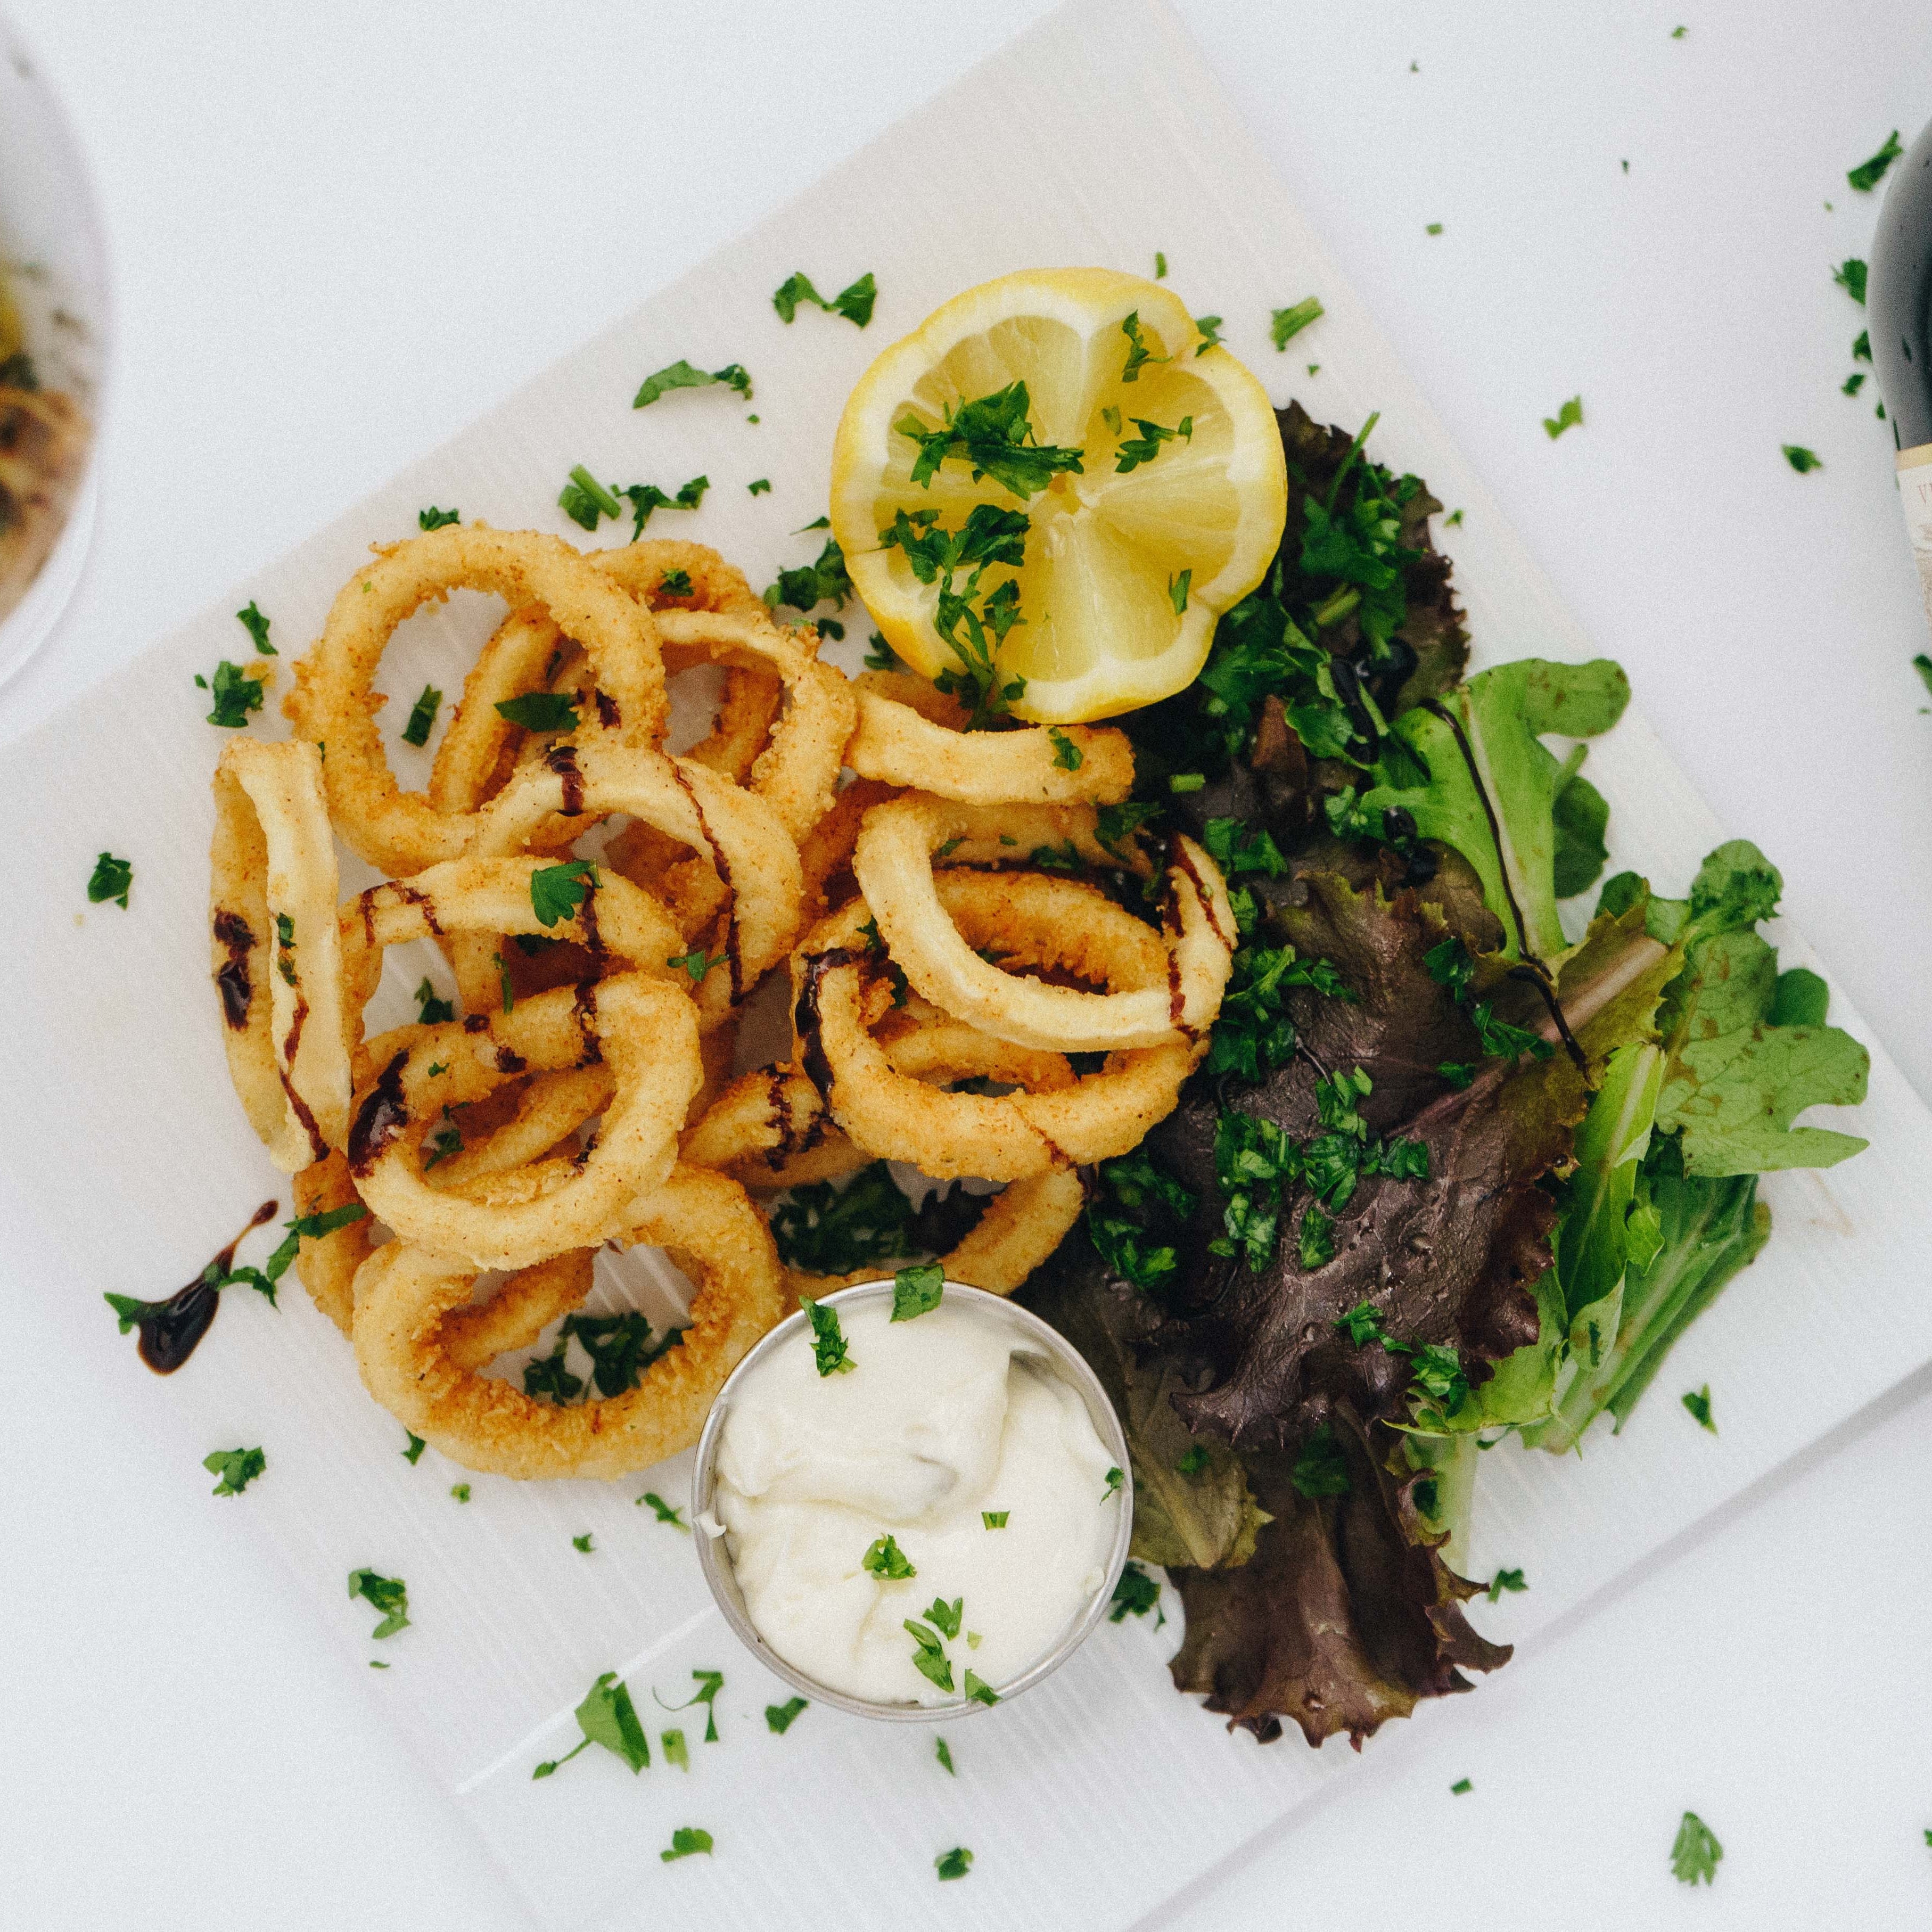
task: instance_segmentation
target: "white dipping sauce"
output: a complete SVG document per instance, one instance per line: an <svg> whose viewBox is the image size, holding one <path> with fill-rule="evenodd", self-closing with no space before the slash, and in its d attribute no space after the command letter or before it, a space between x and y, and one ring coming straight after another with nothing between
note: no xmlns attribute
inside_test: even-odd
<svg viewBox="0 0 1932 1932"><path fill-rule="evenodd" d="M827 1688L874 1702L940 1704L964 1694L967 1670L997 1690L1048 1652L1106 1581L1122 1498L1107 1482L1113 1462L1078 1392L996 1316L950 1298L928 1313L895 1324L889 1297L838 1306L852 1370L820 1376L808 1328L754 1366L734 1391L717 1452L713 1503L749 1618L772 1650ZM958 1635L944 1643L956 1688L949 1694L914 1668L917 1646L904 1620L923 1622L934 1598L964 1600ZM867 1550L889 1534L916 1575L892 1580L862 1568ZM989 1529L982 1513L1004 1511L1006 1526Z"/></svg>

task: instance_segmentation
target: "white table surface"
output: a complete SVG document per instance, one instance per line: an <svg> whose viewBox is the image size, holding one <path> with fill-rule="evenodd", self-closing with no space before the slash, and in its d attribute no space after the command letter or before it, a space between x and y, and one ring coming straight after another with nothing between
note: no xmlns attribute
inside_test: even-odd
<svg viewBox="0 0 1932 1932"><path fill-rule="evenodd" d="M1782 866L1788 907L1924 1095L1931 1099L1932 721L1910 659L1927 641L1894 496L1886 427L1838 392L1862 316L1829 281L1831 266L1866 248L1876 204L1845 187L1844 170L1932 111L1932 18L1889 0L1383 7L1178 0L1208 59L1506 511L1721 815ZM44 654L0 693L2 745L761 214L1046 9L1034 0L665 6L442 0L267 8L225 1L8 0L67 100L97 170L116 278L117 368L103 446L101 525L77 602ZM1162 1924L1435 1926L1903 1924L1932 1904L1932 1670L1918 1609L1932 1592L1930 1372L1464 1698L1373 1741L1382 1768L1233 1862ZM208 1497L203 1472L149 1460L118 1424L115 1389L38 1348L32 1256L0 1259L14 1366L1 1412L10 1585L0 1620L0 1878L14 1922L46 1928L394 1926L489 1932L522 1921L321 1639L292 1588ZM1685 1894L1664 1867L1684 1808L1705 1816L1728 1852L1714 1890ZM1586 424L1552 446L1539 420L1580 390ZM1778 453L1785 441L1815 448L1824 470L1797 478Z"/></svg>

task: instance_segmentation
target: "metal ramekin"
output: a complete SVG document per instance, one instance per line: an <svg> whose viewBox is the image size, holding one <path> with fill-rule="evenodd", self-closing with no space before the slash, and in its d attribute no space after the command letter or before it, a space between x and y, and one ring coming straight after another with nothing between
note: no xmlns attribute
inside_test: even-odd
<svg viewBox="0 0 1932 1932"><path fill-rule="evenodd" d="M748 1616L723 1536L707 1534L700 1521L711 1516L718 1443L735 1395L749 1371L771 1351L800 1340L808 1328L802 1311L787 1318L760 1340L734 1370L712 1406L698 1447L692 1488L692 1517L700 1567L715 1600L734 1632L766 1669L810 1699L860 1716L898 1722L956 1721L988 1708L963 1696L934 1705L873 1702L822 1684L775 1653ZM1129 1469L1129 1452L1122 1425L1104 1389L1079 1353L1046 1322L1002 1298L949 1281L944 1289L946 1301L1005 1326L1031 1354L1043 1358L1082 1396L1099 1436L1120 1469ZM1132 1530L1132 1488L1124 1484L1113 1545L1100 1586L1048 1651L1018 1677L994 1687L1003 1703L1046 1678L1072 1654L1104 1616L1128 1554ZM852 1286L820 1298L832 1307L892 1298L895 1283L888 1279Z"/></svg>

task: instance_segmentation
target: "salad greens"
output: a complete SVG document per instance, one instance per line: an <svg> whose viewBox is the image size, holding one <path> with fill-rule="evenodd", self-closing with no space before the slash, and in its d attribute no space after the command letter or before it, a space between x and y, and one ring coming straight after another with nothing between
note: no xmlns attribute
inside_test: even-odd
<svg viewBox="0 0 1932 1932"><path fill-rule="evenodd" d="M1864 1098L1866 1052L1828 1021L1828 988L1762 935L1783 889L1776 868L1744 840L1719 846L1675 899L1628 871L1604 881L1610 808L1582 772L1590 741L1615 727L1630 696L1619 666L1522 659L1468 675L1462 616L1426 525L1439 506L1419 480L1379 466L1358 433L1317 425L1294 406L1279 415L1291 484L1287 532L1261 588L1226 614L1200 678L1178 697L1122 721L1136 742L1137 790L1102 833L1186 830L1227 872L1241 938L1222 1012L1180 1105L1132 1155L1100 1166L1083 1222L1023 1293L1093 1364L1120 1412L1132 1458L1135 1556L1168 1568L1188 1616L1174 1679L1264 1740L1293 1720L1312 1744L1342 1732L1356 1739L1508 1659L1467 1624L1464 1602L1523 1587L1520 1570L1480 1586L1462 1576L1480 1452L1508 1436L1555 1454L1576 1450L1600 1415L1622 1426L1684 1330L1759 1252L1771 1231L1761 1173L1835 1164L1864 1143L1804 1117Z"/></svg>

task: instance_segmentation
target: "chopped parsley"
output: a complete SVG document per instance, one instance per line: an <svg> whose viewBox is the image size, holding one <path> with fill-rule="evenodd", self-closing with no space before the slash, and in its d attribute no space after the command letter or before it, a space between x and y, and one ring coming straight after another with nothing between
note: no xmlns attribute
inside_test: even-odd
<svg viewBox="0 0 1932 1932"><path fill-rule="evenodd" d="M1191 585L1192 567L1182 571L1169 580L1168 591L1170 602L1177 617L1184 615L1188 608Z"/></svg>
<svg viewBox="0 0 1932 1932"><path fill-rule="evenodd" d="M665 1708L682 1711L701 1704L706 1710L706 1726L704 1741L707 1743L720 1741L715 1720L715 1700L725 1682L722 1672L695 1668L690 1673L699 1688L684 1705Z"/></svg>
<svg viewBox="0 0 1932 1932"><path fill-rule="evenodd" d="M1684 1811L1670 1855L1672 1874L1682 1882L1694 1886L1701 1880L1706 1886L1714 1883L1715 1868L1724 1854L1720 1844L1696 1814Z"/></svg>
<svg viewBox="0 0 1932 1932"><path fill-rule="evenodd" d="M495 710L506 720L529 731L572 731L578 727L578 716L568 694L535 692L496 703Z"/></svg>
<svg viewBox="0 0 1932 1932"><path fill-rule="evenodd" d="M1486 1593L1489 1601L1496 1604L1504 1592L1520 1593L1528 1588L1522 1569L1500 1568L1486 1588Z"/></svg>
<svg viewBox="0 0 1932 1932"><path fill-rule="evenodd" d="M950 1775L957 1776L948 1744L942 1737L935 1739L937 1760ZM1932 1830L1927 1833L1928 1844L1932 1844Z"/></svg>
<svg viewBox="0 0 1932 1932"><path fill-rule="evenodd" d="M409 1625L406 1586L402 1579L385 1578L370 1569L362 1568L349 1573L348 1593L352 1600L360 1596L382 1615L371 1634L375 1639L382 1640L394 1634Z"/></svg>
<svg viewBox="0 0 1932 1932"><path fill-rule="evenodd" d="M686 972L694 986L701 982L712 968L722 962L725 956L722 953L715 957L708 956L701 944L698 945L686 955L670 956L665 964L674 968L681 968Z"/></svg>
<svg viewBox="0 0 1932 1932"><path fill-rule="evenodd" d="M766 1706L764 1713L769 1730L774 1734L784 1735L797 1717L808 1707L808 1700L802 1696L794 1696L784 1704Z"/></svg>
<svg viewBox="0 0 1932 1932"><path fill-rule="evenodd" d="M656 1520L689 1533L688 1526L682 1520L680 1507L669 1505L664 1498L654 1492L648 1492L635 1499L637 1506L649 1506L652 1509Z"/></svg>
<svg viewBox="0 0 1932 1932"><path fill-rule="evenodd" d="M270 620L260 611L256 602L251 599L248 604L235 614L253 639L257 654L271 657L278 654L269 638Z"/></svg>
<svg viewBox="0 0 1932 1932"><path fill-rule="evenodd" d="M752 397L752 380L742 366L734 362L709 374L693 367L688 361L681 358L645 377L633 401L634 409L646 406L673 390L722 384L730 388L746 400Z"/></svg>
<svg viewBox="0 0 1932 1932"><path fill-rule="evenodd" d="M1167 261L1164 252L1156 250L1154 256L1155 268L1155 279L1159 280L1165 279L1168 272Z"/></svg>
<svg viewBox="0 0 1932 1932"><path fill-rule="evenodd" d="M664 1730L661 1734L661 1744L667 1763L688 1772L690 1766L689 1756L686 1738L681 1728Z"/></svg>
<svg viewBox="0 0 1932 1932"><path fill-rule="evenodd" d="M712 1834L701 1828L678 1828L674 1831L670 1846L660 1852L661 1860L668 1862L699 1853L712 1854L715 1846Z"/></svg>
<svg viewBox="0 0 1932 1932"><path fill-rule="evenodd" d="M634 516L633 541L640 538L653 512L658 508L690 510L698 509L710 484L708 476L700 475L682 484L674 495L668 495L653 484L634 484L616 490L615 494L627 500L632 505Z"/></svg>
<svg viewBox="0 0 1932 1932"><path fill-rule="evenodd" d="M772 487L769 478L761 478L751 481L747 486L748 494L754 496L770 493Z"/></svg>
<svg viewBox="0 0 1932 1932"><path fill-rule="evenodd" d="M427 683L412 709L407 721L400 734L403 742L420 748L426 745L443 698L442 692Z"/></svg>
<svg viewBox="0 0 1932 1932"><path fill-rule="evenodd" d="M688 572L681 568L667 571L660 577L657 588L659 595L672 597L688 597L694 595L693 585Z"/></svg>
<svg viewBox="0 0 1932 1932"><path fill-rule="evenodd" d="M1794 471L1802 475L1822 467L1822 460L1814 452L1802 446L1785 444L1780 446L1786 460Z"/></svg>
<svg viewBox="0 0 1932 1932"><path fill-rule="evenodd" d="M1466 1777L1457 1780L1450 1786L1452 1795L1466 1795L1473 1790L1472 1780Z"/></svg>
<svg viewBox="0 0 1932 1932"><path fill-rule="evenodd" d="M1319 299L1312 296L1288 308L1272 310L1270 337L1278 351L1285 351L1287 343L1325 313Z"/></svg>
<svg viewBox="0 0 1932 1932"><path fill-rule="evenodd" d="M772 302L783 322L790 325L801 303L812 303L824 312L840 314L863 329L872 319L877 293L874 275L868 271L830 299L821 296L803 272L796 272L772 294Z"/></svg>
<svg viewBox="0 0 1932 1932"><path fill-rule="evenodd" d="M976 610L972 605L987 568L1002 566L1017 568L1023 562L1029 520L1023 512L976 504L961 529L950 532L939 527L938 511L896 512L893 525L879 532L882 548L899 548L919 583L939 586L934 626L959 660L958 667L943 670L933 682L941 692L971 698L968 730L980 729L1024 694L1025 680L1004 680L998 670L998 654L1010 630L1021 622L1017 581L1009 578L986 595ZM962 589L956 580L962 570L971 572Z"/></svg>
<svg viewBox="0 0 1932 1932"><path fill-rule="evenodd" d="M988 1707L996 1705L1000 1700L998 1693L969 1668L964 1675L964 1694L968 1700L978 1702ZM976 1647L975 1640L969 1632L968 1641Z"/></svg>
<svg viewBox="0 0 1932 1932"><path fill-rule="evenodd" d="M1444 224L1439 222L1426 224L1425 232L1428 236L1439 236L1444 232Z"/></svg>
<svg viewBox="0 0 1932 1932"><path fill-rule="evenodd" d="M130 861L115 857L105 850L99 854L86 889L89 902L98 904L112 901L125 910L128 907L133 868Z"/></svg>
<svg viewBox="0 0 1932 1932"><path fill-rule="evenodd" d="M196 674L194 684L209 692L214 708L207 715L206 722L225 729L240 729L246 724L248 714L262 708L264 700L264 681L249 674L242 667L225 659L219 662L212 682Z"/></svg>
<svg viewBox="0 0 1932 1932"><path fill-rule="evenodd" d="M594 863L582 860L574 860L558 865L535 869L530 875L530 888L532 911L541 924L548 928L574 916L590 892L597 889L600 883Z"/></svg>
<svg viewBox="0 0 1932 1932"><path fill-rule="evenodd" d="M947 459L958 459L968 464L974 482L988 476L1023 501L1048 487L1058 474L1083 474L1083 451L1076 448L1039 445L1030 419L1030 396L1026 382L1019 380L996 392L945 408L940 425L929 428L910 413L893 424L895 432L918 446L910 481L926 488Z"/></svg>
<svg viewBox="0 0 1932 1932"><path fill-rule="evenodd" d="M1120 323L1121 332L1127 339L1128 350L1120 379L1123 383L1138 381L1142 368L1148 363L1162 364L1172 359L1165 355L1156 355L1146 344L1136 310L1128 314Z"/></svg>
<svg viewBox="0 0 1932 1932"><path fill-rule="evenodd" d="M923 1614L947 1639L956 1639L958 1634L963 1613L963 1598L956 1598L949 1605L941 1598L935 1598L934 1602Z"/></svg>
<svg viewBox="0 0 1932 1932"><path fill-rule="evenodd" d="M1834 271L1833 280L1862 306L1867 303L1868 266L1864 260L1856 258L1848 258Z"/></svg>
<svg viewBox="0 0 1932 1932"><path fill-rule="evenodd" d="M874 632L869 635L868 648L864 656L864 665L868 669L889 672L901 670L905 668L880 632Z"/></svg>
<svg viewBox="0 0 1932 1932"><path fill-rule="evenodd" d="M1193 1193L1154 1164L1142 1148L1128 1155L1100 1164L1098 1186L1086 1211L1088 1234L1108 1268L1142 1291L1156 1291L1165 1286L1178 1271L1177 1245L1196 1206Z"/></svg>
<svg viewBox="0 0 1932 1932"><path fill-rule="evenodd" d="M1116 1624L1122 1622L1129 1614L1142 1617L1159 1604L1160 1588L1158 1580L1132 1562L1125 1567L1113 1590L1109 1620Z"/></svg>
<svg viewBox="0 0 1932 1932"><path fill-rule="evenodd" d="M924 1624L909 1618L903 1620L903 1626L912 1636L916 1647L912 1660L916 1668L936 1686L950 1694L956 1689L951 1663L945 1656L942 1641L938 1633Z"/></svg>
<svg viewBox="0 0 1932 1932"><path fill-rule="evenodd" d="M917 1252L911 1233L914 1211L910 1202L892 1180L887 1163L879 1160L856 1172L842 1189L830 1181L797 1186L772 1216L772 1228L781 1258L786 1266L812 1274L844 1274Z"/></svg>
<svg viewBox="0 0 1932 1932"><path fill-rule="evenodd" d="M938 1878L942 1881L960 1879L966 1876L973 1861L974 1854L968 1848L956 1846L937 1856L934 1862Z"/></svg>
<svg viewBox="0 0 1932 1932"><path fill-rule="evenodd" d="M471 1498L471 1485L466 1482L454 1484L449 1492L452 1497L460 1503L468 1503Z"/></svg>
<svg viewBox="0 0 1932 1932"><path fill-rule="evenodd" d="M454 508L446 510L432 506L419 511L418 518L419 530L427 532L460 523L460 512Z"/></svg>
<svg viewBox="0 0 1932 1932"><path fill-rule="evenodd" d="M593 1550L593 1539L592 1533L586 1532L572 1538L572 1546L581 1553L592 1553Z"/></svg>
<svg viewBox="0 0 1932 1932"><path fill-rule="evenodd" d="M1841 387L1841 393L1850 397L1857 397L1866 379L1866 371L1853 371Z"/></svg>
<svg viewBox="0 0 1932 1932"><path fill-rule="evenodd" d="M836 539L828 538L817 559L809 565L780 571L776 580L763 593L763 600L770 609L788 607L806 614L825 602L842 609L853 592L842 550Z"/></svg>
<svg viewBox="0 0 1932 1932"><path fill-rule="evenodd" d="M1712 1417L1712 1396L1708 1382L1698 1390L1687 1392L1681 1397L1682 1406L1703 1430L1715 1436L1718 1432Z"/></svg>
<svg viewBox="0 0 1932 1932"><path fill-rule="evenodd" d="M1923 652L1915 655L1912 663L1926 686L1929 694L1932 694L1932 656Z"/></svg>
<svg viewBox="0 0 1932 1932"><path fill-rule="evenodd" d="M614 1671L601 1674L574 1714L582 1736L578 1744L559 1760L541 1762L532 1772L533 1780L548 1778L594 1742L623 1760L635 1775L650 1764L648 1737L638 1718L627 1688Z"/></svg>
<svg viewBox="0 0 1932 1932"><path fill-rule="evenodd" d="M1157 423L1138 418L1132 419L1140 436L1120 442L1117 450L1116 474L1126 474L1156 458L1162 443L1178 439L1191 442L1193 426L1192 416L1184 417L1174 428L1169 429Z"/></svg>
<svg viewBox="0 0 1932 1932"><path fill-rule="evenodd" d="M1056 767L1071 772L1079 770L1084 762L1084 754L1081 748L1064 732L1056 728L1049 728L1048 736L1054 749L1054 764Z"/></svg>
<svg viewBox="0 0 1932 1932"><path fill-rule="evenodd" d="M1205 353L1209 349L1222 344L1221 326L1224 318L1217 315L1205 315L1192 318L1195 326L1202 338L1195 352L1197 357Z"/></svg>
<svg viewBox="0 0 1932 1932"><path fill-rule="evenodd" d="M218 1476L219 1481L212 1493L218 1497L240 1494L251 1480L265 1472L266 1457L262 1449L238 1448L232 1450L214 1451L203 1459L203 1468Z"/></svg>
<svg viewBox="0 0 1932 1932"><path fill-rule="evenodd" d="M1205 1444L1196 1443L1191 1445L1176 1461L1175 1468L1178 1473L1190 1477L1198 1474L1208 1468L1210 1460L1210 1453Z"/></svg>
<svg viewBox="0 0 1932 1932"><path fill-rule="evenodd" d="M430 981L425 976L413 995L419 1006L419 1023L428 1025L449 1022L454 1018L454 1004L437 996Z"/></svg>
<svg viewBox="0 0 1932 1932"><path fill-rule="evenodd" d="M1852 352L1852 358L1870 362L1873 359L1870 345L1868 330L1862 331L1853 343Z"/></svg>
<svg viewBox="0 0 1932 1932"><path fill-rule="evenodd" d="M942 1300L945 1274L941 1264L934 1262L900 1268L895 1274L893 1304L890 1321L895 1322L913 1319L938 1308Z"/></svg>
<svg viewBox="0 0 1932 1932"><path fill-rule="evenodd" d="M1672 40L1682 40L1688 36L1688 26L1680 25L1673 28L1670 36Z"/></svg>
<svg viewBox="0 0 1932 1932"><path fill-rule="evenodd" d="M1582 426L1584 419L1580 394L1566 400L1562 404L1556 417L1543 418L1543 425L1548 436L1553 441L1572 427Z"/></svg>
<svg viewBox="0 0 1932 1932"><path fill-rule="evenodd" d="M861 1559L861 1568L868 1573L886 1580L906 1580L917 1575L916 1569L897 1545L895 1537L889 1534L873 1541Z"/></svg>
<svg viewBox="0 0 1932 1932"><path fill-rule="evenodd" d="M1109 1468L1106 1474L1102 1499L1104 1502L1117 1493L1120 1489L1124 1480L1124 1472L1116 1466Z"/></svg>
<svg viewBox="0 0 1932 1932"><path fill-rule="evenodd" d="M1898 130L1892 130L1880 149L1867 160L1848 171L1846 177L1849 184L1858 191L1870 193L1887 172L1892 162L1902 154Z"/></svg>
<svg viewBox="0 0 1932 1932"><path fill-rule="evenodd" d="M1010 1514L1010 1509L995 1511L985 1510L981 1511L983 1527L988 1530L1000 1529L1007 1526Z"/></svg>
<svg viewBox="0 0 1932 1932"><path fill-rule="evenodd" d="M1290 1473L1293 1486L1303 1496L1312 1500L1348 1494L1352 1485L1346 1459L1330 1425L1323 1423L1309 1436Z"/></svg>
<svg viewBox="0 0 1932 1932"><path fill-rule="evenodd" d="M598 482L584 465L574 466L557 502L568 518L587 531L595 531L602 517L618 518L622 513L622 504L612 490Z"/></svg>
<svg viewBox="0 0 1932 1932"><path fill-rule="evenodd" d="M430 1156L423 1163L423 1172L427 1172L440 1162L461 1151L465 1145L462 1136L450 1117L450 1111L446 1106L444 1112L446 1124L437 1130L429 1142Z"/></svg>
<svg viewBox="0 0 1932 1932"><path fill-rule="evenodd" d="M418 1463L426 1446L425 1439L405 1429L407 1442L404 1450L399 1453L413 1466Z"/></svg>
<svg viewBox="0 0 1932 1932"><path fill-rule="evenodd" d="M836 1310L808 1298L804 1304L812 1332L814 1351L818 1371L821 1378L838 1372L848 1372L856 1365L850 1359Z"/></svg>

